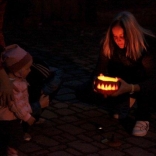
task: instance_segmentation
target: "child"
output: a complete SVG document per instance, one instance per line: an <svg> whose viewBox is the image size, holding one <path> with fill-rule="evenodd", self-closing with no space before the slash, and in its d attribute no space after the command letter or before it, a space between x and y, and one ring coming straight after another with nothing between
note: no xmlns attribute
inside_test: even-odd
<svg viewBox="0 0 156 156"><path fill-rule="evenodd" d="M30 68L32 64L32 56L23 49L17 45L16 44L7 47L5 52L3 56L4 62L4 67L8 75L10 80L13 85L13 89L14 101L6 107L0 107L0 152L4 151L5 152L10 156L14 155L14 156L18 155L17 148L18 145L17 136L16 130L13 125L19 125L20 121L25 122L31 125L35 122L35 118L32 115L33 111L31 110L38 110L45 107L49 105L49 97L47 96L42 95L39 100L40 101L35 103L34 107L31 108L29 101L28 91L27 90L28 84L25 78L26 78L30 71Z"/></svg>

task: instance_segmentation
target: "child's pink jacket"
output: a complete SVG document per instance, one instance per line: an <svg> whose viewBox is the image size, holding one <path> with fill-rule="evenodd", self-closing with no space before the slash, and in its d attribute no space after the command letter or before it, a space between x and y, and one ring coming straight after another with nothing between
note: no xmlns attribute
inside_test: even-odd
<svg viewBox="0 0 156 156"><path fill-rule="evenodd" d="M14 87L13 92L14 96L14 100L15 100L10 107L2 108L0 106L0 120L13 120L17 118L22 119L20 120L27 121L31 116L32 110L30 105L29 102L29 97L27 88L28 84L26 80L14 79L10 80L13 82Z"/></svg>

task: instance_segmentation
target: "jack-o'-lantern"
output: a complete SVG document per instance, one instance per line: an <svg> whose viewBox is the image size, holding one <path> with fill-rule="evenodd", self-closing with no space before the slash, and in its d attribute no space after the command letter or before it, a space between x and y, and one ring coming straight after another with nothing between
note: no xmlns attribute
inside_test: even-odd
<svg viewBox="0 0 156 156"><path fill-rule="evenodd" d="M110 95L116 91L117 91L119 87L119 83L118 78L111 77L105 76L101 74L95 79L94 84L94 90L99 93L104 94Z"/></svg>

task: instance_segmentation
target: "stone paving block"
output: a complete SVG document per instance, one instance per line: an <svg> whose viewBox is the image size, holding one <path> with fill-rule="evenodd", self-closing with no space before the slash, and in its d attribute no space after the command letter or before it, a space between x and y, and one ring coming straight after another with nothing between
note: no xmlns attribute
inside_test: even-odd
<svg viewBox="0 0 156 156"><path fill-rule="evenodd" d="M42 112L42 116L48 119L55 118L59 117L57 115L56 113L55 115L55 113L45 109L43 113Z"/></svg>
<svg viewBox="0 0 156 156"><path fill-rule="evenodd" d="M121 140L122 142L122 140L125 141L125 136L121 134L114 131L115 132L110 133L111 138L113 134L114 136L114 138L117 139ZM105 133L104 132L104 134L105 134ZM107 134L108 134L108 133L107 132Z"/></svg>
<svg viewBox="0 0 156 156"><path fill-rule="evenodd" d="M133 145L130 144L122 141L122 145L120 146L120 150L124 150L132 147Z"/></svg>
<svg viewBox="0 0 156 156"><path fill-rule="evenodd" d="M88 154L85 156L99 156L99 154L95 153L91 153L93 154Z"/></svg>
<svg viewBox="0 0 156 156"><path fill-rule="evenodd" d="M69 117L69 115L67 116L61 117L60 120L62 120L68 123L73 122L75 122L79 120L76 116L74 116L70 115Z"/></svg>
<svg viewBox="0 0 156 156"><path fill-rule="evenodd" d="M114 123L111 122L111 119L110 121L108 117L108 122L107 120L103 115L101 116L97 116L100 114L96 114L98 115L96 116L93 115L91 119L91 116L90 119L87 121L92 124L96 127L99 126L103 127L103 130L106 130L106 128L115 127L117 130L118 126L117 128L118 125Z"/></svg>
<svg viewBox="0 0 156 156"><path fill-rule="evenodd" d="M55 151L57 152L53 152L47 155L48 156L72 156L72 155L64 151Z"/></svg>
<svg viewBox="0 0 156 156"><path fill-rule="evenodd" d="M79 141L70 142L68 145L79 151L82 151L80 152L84 153L84 155L88 153L94 153L98 151L98 148L90 144L83 141L77 140Z"/></svg>
<svg viewBox="0 0 156 156"><path fill-rule="evenodd" d="M72 124L76 126L77 124L78 126L81 125L86 124L86 120L82 118L83 119L80 119Z"/></svg>
<svg viewBox="0 0 156 156"><path fill-rule="evenodd" d="M76 136L77 137L76 135L72 135L68 133L63 133L60 135L68 140L73 141L77 140Z"/></svg>
<svg viewBox="0 0 156 156"><path fill-rule="evenodd" d="M71 105L70 109L78 113L81 113L83 110L76 107L72 107Z"/></svg>
<svg viewBox="0 0 156 156"><path fill-rule="evenodd" d="M126 153L131 155L132 156L155 156L155 154L149 152L145 149L140 148L136 147L131 147L133 148L130 148L123 151L126 152Z"/></svg>
<svg viewBox="0 0 156 156"><path fill-rule="evenodd" d="M101 149L105 149L109 147L105 144L100 142L102 141L100 139L99 141L95 141L91 142L92 145L98 147L99 149L100 150Z"/></svg>
<svg viewBox="0 0 156 156"><path fill-rule="evenodd" d="M100 134L96 133L96 134L92 136L92 139L94 139L94 141L101 142L101 141L103 138L104 137ZM107 137L106 136L106 138L107 138Z"/></svg>
<svg viewBox="0 0 156 156"><path fill-rule="evenodd" d="M59 143L52 138L51 138L41 135L37 136L36 135L33 139L36 143L44 146L55 146L59 144Z"/></svg>
<svg viewBox="0 0 156 156"><path fill-rule="evenodd" d="M46 120L38 124L35 123L31 128L33 129L33 128L37 130L41 130L50 128L56 125L54 124L56 123L51 122L51 121L44 118L42 118Z"/></svg>
<svg viewBox="0 0 156 156"><path fill-rule="evenodd" d="M118 129L120 130L115 131L122 135L126 138L126 137L130 137L131 134L130 134L126 131L122 129Z"/></svg>
<svg viewBox="0 0 156 156"><path fill-rule="evenodd" d="M91 110L83 113L84 114L91 117L102 116L104 114L96 110Z"/></svg>
<svg viewBox="0 0 156 156"><path fill-rule="evenodd" d="M21 150L23 152L27 153L36 151L41 150L41 147L34 143L30 142L24 144L22 144L19 146L19 150Z"/></svg>
<svg viewBox="0 0 156 156"><path fill-rule="evenodd" d="M71 103L71 104L76 103L79 101L78 99L74 98L75 99L71 99L67 101Z"/></svg>
<svg viewBox="0 0 156 156"><path fill-rule="evenodd" d="M74 92L74 90L67 88L61 88L58 92L57 94L60 95L62 94L63 96L63 94L72 93Z"/></svg>
<svg viewBox="0 0 156 156"><path fill-rule="evenodd" d="M79 152L81 151L78 151L72 148L69 148L65 150L68 152L73 156L82 156L83 154Z"/></svg>
<svg viewBox="0 0 156 156"><path fill-rule="evenodd" d="M51 122L56 124L55 125L55 126L58 125L56 126L60 125L65 124L65 122L61 120L51 119Z"/></svg>
<svg viewBox="0 0 156 156"><path fill-rule="evenodd" d="M54 98L53 100L52 98L52 102L51 106L54 106L52 105L56 104L61 102L59 101Z"/></svg>
<svg viewBox="0 0 156 156"><path fill-rule="evenodd" d="M91 130L96 130L96 129L95 125L94 125L90 123L86 122L86 123L80 125L80 127L86 130L93 131Z"/></svg>
<svg viewBox="0 0 156 156"><path fill-rule="evenodd" d="M72 94L68 93L70 94L57 95L55 98L61 101L70 101L71 99L75 99L77 97L75 95L71 93Z"/></svg>
<svg viewBox="0 0 156 156"><path fill-rule="evenodd" d="M47 149L51 151L49 153L57 151L64 151L68 148L67 147L65 144L61 144L61 142L59 145L50 147Z"/></svg>
<svg viewBox="0 0 156 156"><path fill-rule="evenodd" d="M83 113L79 113L75 115L80 119L83 119L85 121L90 117L85 116Z"/></svg>
<svg viewBox="0 0 156 156"><path fill-rule="evenodd" d="M54 111L57 113L61 115L70 115L75 113L75 112L69 109L65 108L66 109L61 109Z"/></svg>
<svg viewBox="0 0 156 156"><path fill-rule="evenodd" d="M156 130L153 126L154 129L152 133L151 129L149 130L147 135L146 138L148 138L149 140L149 138L154 141L156 140Z"/></svg>
<svg viewBox="0 0 156 156"><path fill-rule="evenodd" d="M147 148L151 147L156 145L156 143L146 139L145 137L139 138L141 137L132 137L125 139L130 143L131 143L140 147Z"/></svg>
<svg viewBox="0 0 156 156"><path fill-rule="evenodd" d="M113 134L114 136L115 139L120 139L122 142L122 140L125 141L125 137L123 136L122 135L122 134L117 133L114 131L110 131L106 132L98 133L105 137L110 138L108 139L112 138ZM126 142L127 142L127 141L126 140Z"/></svg>
<svg viewBox="0 0 156 156"><path fill-rule="evenodd" d="M148 148L148 151L151 152L156 155L156 150L155 146L151 148Z"/></svg>
<svg viewBox="0 0 156 156"><path fill-rule="evenodd" d="M59 143L63 144L61 143L66 144L68 141L69 143L69 140L61 135L55 135L52 137L55 141L56 139Z"/></svg>
<svg viewBox="0 0 156 156"><path fill-rule="evenodd" d="M61 129L61 130L69 133L73 135L79 134L85 132L85 130L83 130L83 129L70 124L66 124L64 125L58 126L57 128Z"/></svg>
<svg viewBox="0 0 156 156"><path fill-rule="evenodd" d="M94 140L92 138L85 136L87 135L81 134L76 136L81 140L85 141L86 142L92 142Z"/></svg>
<svg viewBox="0 0 156 156"><path fill-rule="evenodd" d="M47 150L41 150L27 154L30 156L45 156L50 153L49 152L48 150ZM23 155L18 155L21 156Z"/></svg>
<svg viewBox="0 0 156 156"><path fill-rule="evenodd" d="M55 127L50 127L52 128L46 128L43 130L42 128L43 134L44 134L49 137L56 135L58 135L62 133L63 133L63 132Z"/></svg>
<svg viewBox="0 0 156 156"><path fill-rule="evenodd" d="M83 102L81 102L73 104L73 106L78 107L80 109L84 110L86 109L84 108L90 109L90 107L88 108L88 104L84 104ZM86 105L87 105L87 106L86 107Z"/></svg>
<svg viewBox="0 0 156 156"><path fill-rule="evenodd" d="M18 151L19 156L26 156L28 155L20 151Z"/></svg>
<svg viewBox="0 0 156 156"><path fill-rule="evenodd" d="M105 149L98 152L100 154L103 156L126 156L124 152L121 152L115 149L110 149L112 148L109 149ZM140 155L135 155L138 156Z"/></svg>
<svg viewBox="0 0 156 156"><path fill-rule="evenodd" d="M59 103L57 103L52 106L59 109L60 108L68 108L68 104L61 102Z"/></svg>
<svg viewBox="0 0 156 156"><path fill-rule="evenodd" d="M86 136L94 138L92 137L98 133L95 131L88 131L84 133Z"/></svg>
<svg viewBox="0 0 156 156"><path fill-rule="evenodd" d="M55 109L54 105L53 107L54 103L52 104L51 102L50 104L47 108L46 106L46 110L52 111L56 110Z"/></svg>

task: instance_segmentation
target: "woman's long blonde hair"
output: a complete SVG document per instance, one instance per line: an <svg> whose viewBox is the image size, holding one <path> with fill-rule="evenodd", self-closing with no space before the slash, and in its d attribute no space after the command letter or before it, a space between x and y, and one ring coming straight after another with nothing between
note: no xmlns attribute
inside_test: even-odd
<svg viewBox="0 0 156 156"><path fill-rule="evenodd" d="M115 44L114 45L114 41L112 33L112 29L113 27L118 25L122 27L124 31L124 34L126 46L126 56L136 60L142 55L142 51L145 50L146 50L146 46L145 35L147 35L155 37L155 35L149 30L145 29L139 25L137 21L133 15L129 12L126 11L119 13L113 20L108 29L105 36L103 44L103 51L104 55L110 58L113 53Z"/></svg>

